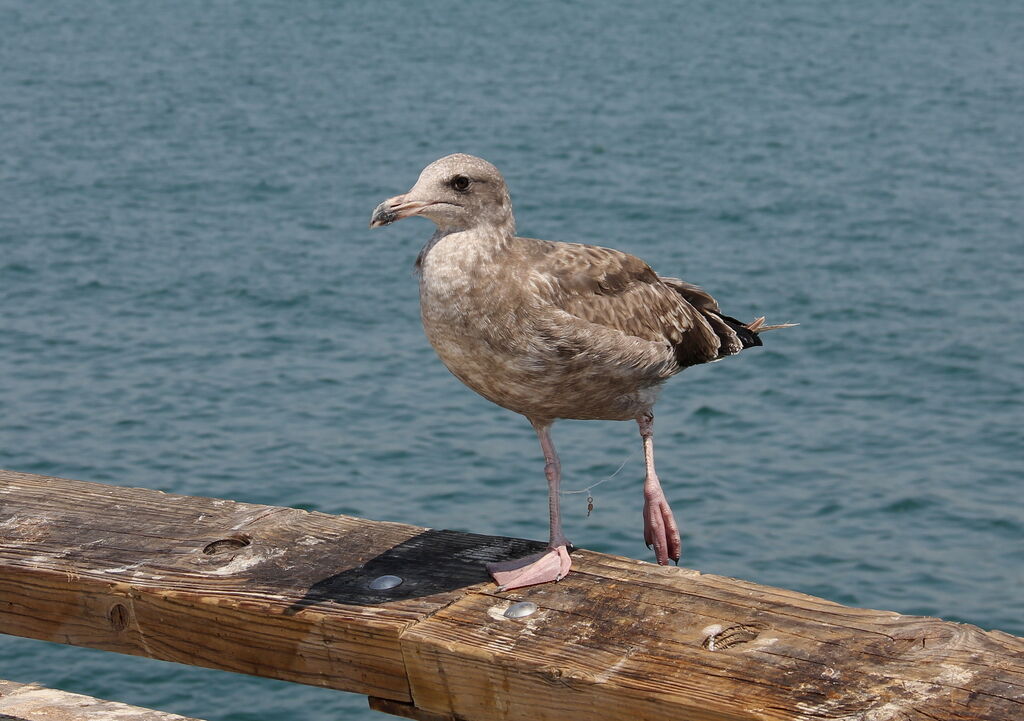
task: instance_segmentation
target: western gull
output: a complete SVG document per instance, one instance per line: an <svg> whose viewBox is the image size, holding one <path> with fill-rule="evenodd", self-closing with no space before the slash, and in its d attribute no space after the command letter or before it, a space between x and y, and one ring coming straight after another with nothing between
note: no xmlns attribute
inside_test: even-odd
<svg viewBox="0 0 1024 721"><path fill-rule="evenodd" d="M509 193L499 170L482 158L454 153L427 166L409 192L387 199L372 212L371 229L411 216L422 216L434 222L436 230L417 257L422 321L427 337L446 367L463 383L492 402L525 416L537 433L545 460L550 519L548 551L521 559L490 564L487 568L502 590L559 580L571 570L570 545L562 530L559 505L560 465L549 431L557 419L635 420L639 426L646 466L644 485L644 538L660 565L680 558L679 531L655 470L653 443L653 408L662 382L689 366L710 362L762 344L759 332L790 325L766 326L762 316L748 325L721 313L717 302L701 288L676 278L660 277L641 259L611 248L517 237Z"/></svg>

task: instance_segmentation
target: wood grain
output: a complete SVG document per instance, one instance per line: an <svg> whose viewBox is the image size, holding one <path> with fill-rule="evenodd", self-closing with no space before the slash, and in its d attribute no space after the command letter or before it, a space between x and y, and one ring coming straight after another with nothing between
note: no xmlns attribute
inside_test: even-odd
<svg viewBox="0 0 1024 721"><path fill-rule="evenodd" d="M534 548L530 544L296 510L0 471L0 632L329 687L397 700L411 701L398 637L406 627L488 581L482 562L502 557L511 548ZM374 592L366 586L376 576L397 572L407 580L398 589Z"/></svg>
<svg viewBox="0 0 1024 721"><path fill-rule="evenodd" d="M575 573L561 583L506 596L531 600L541 608L534 616L512 621L492 612L494 599L468 595L407 631L403 639L414 698L418 707L459 718L562 720L596 718L724 720L841 719L1024 719L1024 640L960 624L865 609L853 609L801 594L683 570L653 567L582 551L574 562Z"/></svg>
<svg viewBox="0 0 1024 721"><path fill-rule="evenodd" d="M1011 721L1024 718L1024 639L963 624L844 606L792 591L585 551L574 553L574 572L563 582L498 594L482 569L483 562L522 555L539 544L285 509L0 471L0 628L2 632L355 691L370 696L372 708L423 721L669 720L718 721L845 720ZM505 619L503 609L516 600L532 600L540 609L526 618ZM366 583L382 574L399 575L405 583L389 592L370 591Z"/></svg>

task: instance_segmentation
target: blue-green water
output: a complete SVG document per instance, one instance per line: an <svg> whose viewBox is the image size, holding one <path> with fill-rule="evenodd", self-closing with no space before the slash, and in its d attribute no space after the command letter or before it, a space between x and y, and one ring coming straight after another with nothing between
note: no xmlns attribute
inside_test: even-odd
<svg viewBox="0 0 1024 721"><path fill-rule="evenodd" d="M444 370L420 332L412 260L432 227L420 219L370 233L366 222L379 200L407 189L427 162L456 150L480 155L500 166L511 186L521 234L617 246L707 288L736 316L803 323L734 359L688 370L667 386L657 410L659 469L682 526L686 566L806 591L849 604L944 616L1024 635L1024 121L1024 5L1007 2L554 3L104 2L0 2L0 467L480 532L545 538L543 465L529 424L473 395ZM358 696L25 640L1 638L0 676L218 720L375 718ZM587 519L585 495L566 497L567 533L580 546L642 558L641 458L634 424L564 422L555 428L569 488L581 488L626 467L596 490L594 514Z"/></svg>

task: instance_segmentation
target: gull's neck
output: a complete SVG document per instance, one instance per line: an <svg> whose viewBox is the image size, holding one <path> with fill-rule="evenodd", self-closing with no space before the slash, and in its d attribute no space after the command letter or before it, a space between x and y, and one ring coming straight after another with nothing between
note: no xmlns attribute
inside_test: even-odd
<svg viewBox="0 0 1024 721"><path fill-rule="evenodd" d="M421 272L428 257L437 247L447 263L457 259L471 263L490 260L508 248L514 237L514 221L510 221L498 225L478 224L469 229L455 228L438 228L420 251L415 263L416 271Z"/></svg>

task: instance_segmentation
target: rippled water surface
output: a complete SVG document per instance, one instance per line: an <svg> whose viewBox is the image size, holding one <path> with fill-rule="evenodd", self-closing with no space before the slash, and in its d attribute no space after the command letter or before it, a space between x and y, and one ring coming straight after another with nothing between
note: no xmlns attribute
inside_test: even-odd
<svg viewBox="0 0 1024 721"><path fill-rule="evenodd" d="M427 162L455 150L483 155L505 171L523 235L612 245L643 256L659 271L703 284L735 315L803 324L766 337L766 348L685 372L666 387L657 411L659 470L683 528L685 565L816 594L848 604L938 615L1024 635L1024 412L1024 122L1024 8L1018 3L643 3L571 3L119 2L0 4L0 466L18 470L481 532L544 538L546 521L542 460L529 424L467 391L441 366L420 331L412 260L432 228L421 219L370 233L368 215L381 199L407 189ZM0 675L219 721L371 719L363 697L8 637L0 638ZM585 494L566 497L567 532L580 546L643 558L640 444L633 424L565 422L555 428L569 489L587 486L625 467L596 490L594 514L587 518Z"/></svg>

